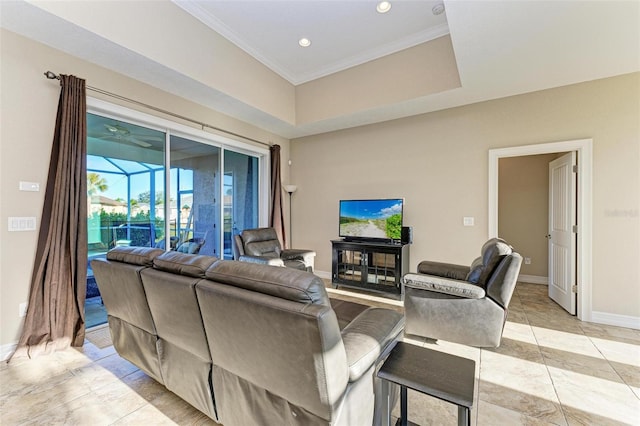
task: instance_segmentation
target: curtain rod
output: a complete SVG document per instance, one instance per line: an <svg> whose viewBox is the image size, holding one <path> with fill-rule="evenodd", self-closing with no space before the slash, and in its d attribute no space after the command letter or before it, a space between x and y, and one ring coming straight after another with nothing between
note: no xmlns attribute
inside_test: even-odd
<svg viewBox="0 0 640 426"><path fill-rule="evenodd" d="M236 133L205 123L162 109L139 101L135 100L97 88L87 85L86 88L91 91L131 103L171 116L199 125L204 130L205 127L234 136L260 144L271 147L272 143L267 143ZM45 78L60 80L60 76L50 71L44 72Z"/></svg>

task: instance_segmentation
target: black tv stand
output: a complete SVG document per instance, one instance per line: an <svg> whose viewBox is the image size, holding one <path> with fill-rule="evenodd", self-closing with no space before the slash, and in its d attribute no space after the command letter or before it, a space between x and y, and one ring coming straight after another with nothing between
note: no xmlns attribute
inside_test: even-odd
<svg viewBox="0 0 640 426"><path fill-rule="evenodd" d="M386 241L382 240L368 241L360 239L356 240L346 240L332 240L332 283L336 289L340 286L359 288L377 292L391 293L401 295L401 279L409 270L409 245L393 240Z"/></svg>

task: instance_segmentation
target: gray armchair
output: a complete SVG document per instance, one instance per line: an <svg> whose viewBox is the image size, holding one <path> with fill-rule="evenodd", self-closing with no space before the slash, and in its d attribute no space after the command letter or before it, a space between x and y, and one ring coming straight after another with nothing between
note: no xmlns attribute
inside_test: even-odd
<svg viewBox="0 0 640 426"><path fill-rule="evenodd" d="M405 333L435 339L439 339L479 347L499 347L510 301L516 284L522 261L522 257L502 239L492 238L483 245L480 256L469 266L457 265L428 261L424 261L419 264L417 274L406 274L403 279L406 322Z"/></svg>
<svg viewBox="0 0 640 426"><path fill-rule="evenodd" d="M241 234L234 236L234 260L280 266L313 272L315 251L304 249L282 249L281 245L274 228L245 229Z"/></svg>

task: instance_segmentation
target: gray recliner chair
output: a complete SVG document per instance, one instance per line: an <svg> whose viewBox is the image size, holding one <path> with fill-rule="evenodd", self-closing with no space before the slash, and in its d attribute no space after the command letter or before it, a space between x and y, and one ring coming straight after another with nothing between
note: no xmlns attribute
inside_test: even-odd
<svg viewBox="0 0 640 426"><path fill-rule="evenodd" d="M246 229L239 235L234 235L234 260L280 266L313 272L314 260L317 252L306 249L282 249L281 245L274 228L257 228L255 229Z"/></svg>
<svg viewBox="0 0 640 426"><path fill-rule="evenodd" d="M522 261L521 255L517 253L502 239L492 238L483 245L480 256L469 266L427 261L420 262L416 274L406 274L403 279L406 322L405 333L435 339L440 339L477 347L499 347L510 301L516 284Z"/></svg>

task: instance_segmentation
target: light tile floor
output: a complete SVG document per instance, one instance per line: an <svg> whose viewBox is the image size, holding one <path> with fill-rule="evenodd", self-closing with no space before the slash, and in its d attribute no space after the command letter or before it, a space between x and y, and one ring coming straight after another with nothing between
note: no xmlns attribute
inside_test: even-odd
<svg viewBox="0 0 640 426"><path fill-rule="evenodd" d="M640 331L617 327L581 322L566 313L547 297L545 286L519 283L510 306L510 311L501 346L494 350L481 350L442 341L432 343L420 338L404 337L412 343L476 360L476 400L472 412L472 425L607 425L640 424ZM73 349L34 359L16 359L0 366L0 422L3 426L27 424L118 425L206 425L215 423L117 355L112 346L101 350L87 341L82 349ZM457 412L454 406L409 390L409 419L421 425L455 425ZM401 302L340 290L327 289L333 296L401 310Z"/></svg>

